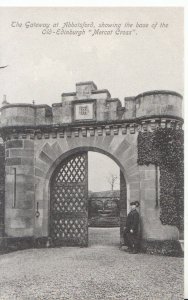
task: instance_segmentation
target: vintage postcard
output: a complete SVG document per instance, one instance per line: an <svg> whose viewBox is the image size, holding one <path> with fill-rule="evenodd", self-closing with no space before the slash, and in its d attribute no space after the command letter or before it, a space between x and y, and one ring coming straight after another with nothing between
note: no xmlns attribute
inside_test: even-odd
<svg viewBox="0 0 188 300"><path fill-rule="evenodd" d="M54 299L91 300L128 299L179 300L185 298L184 283L184 120L183 116L184 82L184 7L178 7L42 7L4 7L0 6L0 200L0 299Z"/></svg>

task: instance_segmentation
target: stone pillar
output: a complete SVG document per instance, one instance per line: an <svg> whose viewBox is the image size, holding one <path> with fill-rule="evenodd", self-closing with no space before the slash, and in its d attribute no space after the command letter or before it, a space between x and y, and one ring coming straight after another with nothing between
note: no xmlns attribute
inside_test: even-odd
<svg viewBox="0 0 188 300"><path fill-rule="evenodd" d="M6 172L5 183L6 181L5 202L5 232L6 236L18 238L33 237L34 210L34 141L26 138L27 139L12 139L5 142L6 152L6 162L5 164Z"/></svg>
<svg viewBox="0 0 188 300"><path fill-rule="evenodd" d="M126 224L127 212L127 189L125 179L123 174L121 170L120 172L120 244L122 245L124 243L123 234L123 230Z"/></svg>
<svg viewBox="0 0 188 300"><path fill-rule="evenodd" d="M157 206L156 195L156 190L157 186L156 177L156 169L154 165L147 166L139 166L140 176L140 189L141 193L140 206L140 212L141 226L142 240L141 245L142 249L145 252L153 254L154 253L168 255L173 255L177 256L181 251L180 246L178 243L178 230L176 226L162 225L160 218L160 192L159 195L159 200Z"/></svg>

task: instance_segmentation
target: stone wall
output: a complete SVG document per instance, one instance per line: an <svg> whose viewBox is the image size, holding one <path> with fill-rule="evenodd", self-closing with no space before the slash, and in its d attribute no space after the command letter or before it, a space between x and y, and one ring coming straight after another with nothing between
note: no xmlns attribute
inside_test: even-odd
<svg viewBox="0 0 188 300"><path fill-rule="evenodd" d="M174 92L168 91L155 91L151 92L147 92L139 95L135 97L136 109L136 117L148 116L159 115L163 115L176 116L181 117L182 115L182 99L180 95Z"/></svg>
<svg viewBox="0 0 188 300"><path fill-rule="evenodd" d="M162 225L160 218L160 200L157 206L156 203L156 170L154 165L147 166L139 166L140 182L140 206L141 226L142 238L148 240L177 240L178 238L179 232L176 226Z"/></svg>
<svg viewBox="0 0 188 300"><path fill-rule="evenodd" d="M62 102L53 104L52 107L45 105L19 104L7 104L1 108L1 118L0 131L4 141L6 158L5 163L5 233L8 238L48 238L50 217L50 182L52 174L61 161L69 156L82 150L100 152L110 157L117 163L121 170L121 183L122 187L121 204L121 242L122 240L122 229L125 223L130 201L140 201L141 235L143 240L160 240L178 240L178 232L175 226L163 226L159 219L160 206L156 206L156 172L154 166L137 166L137 139L139 131L152 131L159 127L167 127L180 128L182 124L181 114L182 96L174 92L162 91L147 92L137 96L125 98L125 106L121 105L120 99L112 98L108 90L98 90L94 82L77 83L75 93L62 93ZM75 119L75 107L78 103L84 112L80 119ZM91 115L87 120L87 111ZM92 107L93 111L88 110ZM126 182L122 183L124 178Z"/></svg>
<svg viewBox="0 0 188 300"><path fill-rule="evenodd" d="M34 172L34 140L23 139L23 135L21 139L12 139L5 142L6 156L6 167L5 165L6 175L5 182L6 186L5 201L5 232L7 236L14 237L33 236L34 218L34 199L35 195Z"/></svg>
<svg viewBox="0 0 188 300"><path fill-rule="evenodd" d="M121 170L120 171L120 244L123 245L124 243L124 239L123 235L124 233L124 229L126 225L127 213L128 213L127 206L129 207L129 204L127 200L127 186L126 181L123 174ZM132 199L129 200L132 201Z"/></svg>

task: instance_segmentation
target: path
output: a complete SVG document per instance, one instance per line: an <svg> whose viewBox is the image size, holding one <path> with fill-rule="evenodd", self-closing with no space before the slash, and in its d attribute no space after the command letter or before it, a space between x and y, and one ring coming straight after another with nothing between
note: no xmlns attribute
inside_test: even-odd
<svg viewBox="0 0 188 300"><path fill-rule="evenodd" d="M132 255L119 250L118 246L119 234L119 228L105 229L98 229L94 228L90 230L90 246L87 248L72 247L47 249L32 249L6 254L0 256L0 299L21 300L36 300L40 299L47 300L57 299L64 300L92 300L96 299L105 300L126 300L148 299L151 300L176 300L183 299L183 259L179 258L147 255L143 254Z"/></svg>

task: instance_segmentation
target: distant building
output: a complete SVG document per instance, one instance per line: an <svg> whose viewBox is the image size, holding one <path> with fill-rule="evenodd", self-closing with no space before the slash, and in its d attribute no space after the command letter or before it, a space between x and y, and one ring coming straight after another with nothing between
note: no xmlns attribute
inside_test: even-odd
<svg viewBox="0 0 188 300"><path fill-rule="evenodd" d="M116 190L112 191L92 192L89 192L88 203L88 212L89 226L94 227L109 227L120 226L120 191Z"/></svg>

